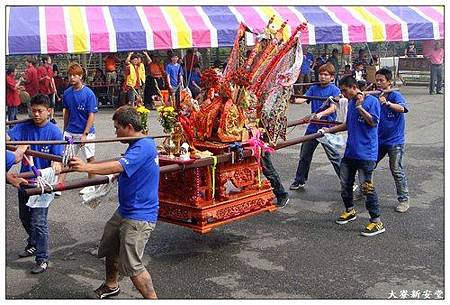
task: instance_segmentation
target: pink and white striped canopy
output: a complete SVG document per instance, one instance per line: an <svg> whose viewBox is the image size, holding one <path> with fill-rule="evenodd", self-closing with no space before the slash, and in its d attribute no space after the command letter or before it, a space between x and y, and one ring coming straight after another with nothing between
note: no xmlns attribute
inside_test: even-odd
<svg viewBox="0 0 450 305"><path fill-rule="evenodd" d="M288 26L285 34L288 36L291 29L303 22L307 22L308 26L302 33L301 40L305 44L351 43L360 42L423 40L444 39L444 27L443 6L268 6L7 6L7 54L85 53L188 48L193 47L214 47L231 46L240 22L243 22L256 32L261 31L272 16L276 15L275 24L281 24L284 20L288 20Z"/></svg>

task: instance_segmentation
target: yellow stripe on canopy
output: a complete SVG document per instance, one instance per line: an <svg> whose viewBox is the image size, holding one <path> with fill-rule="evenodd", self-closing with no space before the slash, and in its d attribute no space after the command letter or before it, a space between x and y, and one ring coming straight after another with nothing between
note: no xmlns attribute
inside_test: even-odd
<svg viewBox="0 0 450 305"><path fill-rule="evenodd" d="M368 23L369 23L372 29L373 39L373 41L386 41L385 25L376 18L370 13L363 8L361 7L350 7L353 11L359 15L363 19Z"/></svg>
<svg viewBox="0 0 450 305"><path fill-rule="evenodd" d="M70 25L72 30L73 38L73 43L74 53L85 53L90 51L88 47L87 39L89 39L86 27L85 29L85 24L80 7L68 7L69 16L70 20Z"/></svg>
<svg viewBox="0 0 450 305"><path fill-rule="evenodd" d="M255 7L261 14L267 17L266 22L267 23L272 16L275 15L275 17L273 23L276 27L278 30L281 26L281 25L284 21L277 11L274 8L266 6L262 6L258 7ZM288 40L291 34L291 29L288 23L286 26L283 31L283 40L286 41Z"/></svg>
<svg viewBox="0 0 450 305"><path fill-rule="evenodd" d="M189 26L186 22L184 17L180 11L177 7L161 7L166 13L170 20L171 25L175 27L177 35L178 46L173 46L173 48L191 48L193 45L192 32Z"/></svg>
<svg viewBox="0 0 450 305"><path fill-rule="evenodd" d="M444 10L443 6L433 6L433 8L443 15L444 14Z"/></svg>

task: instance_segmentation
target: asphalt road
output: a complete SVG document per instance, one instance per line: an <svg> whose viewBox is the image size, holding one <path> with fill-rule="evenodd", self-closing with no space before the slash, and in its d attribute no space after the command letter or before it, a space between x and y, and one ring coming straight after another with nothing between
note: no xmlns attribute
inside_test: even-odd
<svg viewBox="0 0 450 305"><path fill-rule="evenodd" d="M386 226L386 233L368 239L359 235L369 217L362 202L357 203L358 219L344 226L335 225L334 221L343 208L338 181L321 147L315 152L309 180L304 191L290 191L290 201L287 207L272 213L264 213L254 217L222 226L205 235L199 235L186 228L159 222L146 248L145 255L146 266L150 270L158 296L162 299L385 299L392 297L412 299L439 298L444 286L444 95L428 95L426 87L402 87L402 91L411 105L411 112L407 114L407 128L406 171L409 182L411 208L405 215L395 212L396 200L394 183L386 160L381 161L374 178L382 209L382 218ZM76 190L63 192L63 196L54 201L49 211L50 241L50 266L47 272L39 275L29 274L34 259L18 259L17 254L24 248L26 236L18 217L17 191L10 186L6 186L6 299L78 299L89 298L93 290L100 285L104 277L104 262L92 255L102 234L104 225L116 208L116 188L95 211L83 206ZM300 145L276 151L274 162L287 189L295 173ZM113 137L112 110L102 109L98 114L96 120L98 138ZM127 147L122 144L98 144L97 159L107 159L118 156ZM127 277L121 280L122 293L115 298L136 298L141 297ZM289 120L297 119L309 113L308 105L289 105ZM155 111L149 117L151 134L163 134L157 120ZM303 135L304 126L288 130L288 138ZM71 174L68 179L79 177L82 174ZM57 116L58 124L62 126L62 118Z"/></svg>

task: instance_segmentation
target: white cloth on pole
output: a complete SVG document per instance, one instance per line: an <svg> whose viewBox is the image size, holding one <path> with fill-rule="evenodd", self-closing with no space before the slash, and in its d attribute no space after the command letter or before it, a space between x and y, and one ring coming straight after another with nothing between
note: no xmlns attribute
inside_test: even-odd
<svg viewBox="0 0 450 305"><path fill-rule="evenodd" d="M52 193L44 193L40 195L36 195L30 196L28 202L25 204L31 208L48 208L50 204L53 200L56 194ZM55 183L56 183L57 177L54 172L53 168L49 167L50 168L40 169L41 175L40 177L37 177L38 181L38 185L43 189L46 185L50 186Z"/></svg>
<svg viewBox="0 0 450 305"><path fill-rule="evenodd" d="M337 118L336 120L340 122L346 122L348 106L348 99L344 97L343 97L339 99L339 101L336 106L337 106L336 112L337 114Z"/></svg>
<svg viewBox="0 0 450 305"><path fill-rule="evenodd" d="M107 175L108 179L108 183L100 185L100 186L95 189L95 190L81 195L82 201L83 204L88 207L92 209L94 209L101 203L101 199L107 195L110 191L112 189L113 183L112 184L114 175L112 173L111 175Z"/></svg>

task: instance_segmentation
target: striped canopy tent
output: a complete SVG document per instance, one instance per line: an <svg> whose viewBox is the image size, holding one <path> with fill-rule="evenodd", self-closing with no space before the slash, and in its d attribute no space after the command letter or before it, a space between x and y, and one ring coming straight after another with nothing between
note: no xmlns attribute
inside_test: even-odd
<svg viewBox="0 0 450 305"><path fill-rule="evenodd" d="M6 55L33 54L117 52L122 51L174 49L196 47L203 48L232 46L240 22L244 22L253 32L260 32L272 16L277 16L274 22L277 26L287 19L288 23L285 35L288 36L291 30L303 22L307 22L307 27L302 31L301 40L303 44L313 45L318 44L420 40L435 40L444 38L444 27L443 6L241 6L9 6L6 13L7 46ZM250 33L248 41L250 45L254 43L254 37Z"/></svg>

